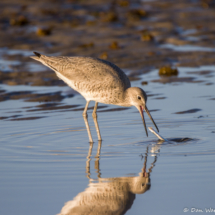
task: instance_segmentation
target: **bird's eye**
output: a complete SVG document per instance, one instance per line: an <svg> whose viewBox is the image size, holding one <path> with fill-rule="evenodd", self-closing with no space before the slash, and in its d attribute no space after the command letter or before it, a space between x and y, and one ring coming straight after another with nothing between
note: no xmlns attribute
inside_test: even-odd
<svg viewBox="0 0 215 215"><path fill-rule="evenodd" d="M138 100L141 100L141 97L139 95L138 98L137 96Z"/></svg>
<svg viewBox="0 0 215 215"><path fill-rule="evenodd" d="M146 184L142 183L142 187L143 186Z"/></svg>

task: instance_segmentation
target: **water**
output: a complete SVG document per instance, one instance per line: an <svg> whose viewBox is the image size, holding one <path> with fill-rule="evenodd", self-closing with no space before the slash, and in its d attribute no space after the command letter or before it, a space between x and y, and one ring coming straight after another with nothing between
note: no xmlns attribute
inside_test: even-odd
<svg viewBox="0 0 215 215"><path fill-rule="evenodd" d="M0 70L6 72L10 72L14 71L13 66L17 66L21 65L21 62L17 60L9 60L4 56L9 56L18 55L26 57L33 55L32 51L26 50L21 50L9 49L6 47L2 48L0 48L0 58L1 56L0 63ZM27 62L26 61L25 66L27 70L28 71L35 72L44 71L44 67L42 66L43 65L37 64L33 62L29 63Z"/></svg>
<svg viewBox="0 0 215 215"><path fill-rule="evenodd" d="M141 81L148 81L148 85L142 86L150 96L147 105L152 115L160 130L160 134L168 139L181 138L190 138L190 141L175 142L171 144L166 143L160 144L157 138L150 131L147 139L140 115L134 107L121 111L102 111L118 107L109 105L98 110L98 121L102 137L100 157L97 151L98 144L96 132L91 114L93 110L89 110L89 122L94 141L93 150L90 154L90 146L81 110L75 111L75 109L85 107L85 100L79 95L65 99L58 105L81 105L77 108L65 109L32 111L41 103L27 102L20 100L9 100L0 103L0 116L10 117L0 121L1 140L0 145L0 214L9 215L15 211L17 215L29 214L33 215L42 214L51 215L60 213L66 202L79 205L76 196L81 197L87 195L88 200L98 192L107 197L104 190L112 189L109 195L109 202L103 198L103 204L110 209L127 210L126 215L159 214L184 214L183 210L195 211L199 209L206 213L205 208L215 209L214 201L215 195L214 183L215 171L215 147L214 143L215 131L214 97L215 66L203 66L199 68L179 68L179 77L194 77L197 82L193 83L181 82L173 82L165 84L152 81L159 79L157 69L141 76L141 80L132 82L132 86L141 86ZM69 87L46 87L12 86L1 85L1 90L12 91L31 90L39 93L62 91L66 92ZM137 184L145 187L137 187L135 191L130 184L137 179L143 183ZM201 109L193 113L175 114L191 109ZM97 207L101 204L99 198L94 198L93 203ZM42 117L34 120L16 120L30 117ZM153 126L149 118L145 115L147 126ZM211 71L210 75L199 75L201 71ZM146 173L143 169L145 160L147 162ZM94 179L94 181L90 181L87 177ZM114 207L110 206L115 202Z"/></svg>
<svg viewBox="0 0 215 215"><path fill-rule="evenodd" d="M215 52L215 48L205 47L198 46L192 45L179 45L181 46L170 44L163 44L165 45L160 45L160 48L164 48L171 49L175 51L181 52L194 51L198 51L211 52ZM192 41L196 41L199 40L194 37L188 37L188 40Z"/></svg>

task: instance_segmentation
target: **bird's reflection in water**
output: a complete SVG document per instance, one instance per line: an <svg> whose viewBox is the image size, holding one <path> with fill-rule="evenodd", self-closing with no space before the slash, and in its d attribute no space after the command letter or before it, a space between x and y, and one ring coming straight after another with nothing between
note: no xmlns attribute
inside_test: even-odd
<svg viewBox="0 0 215 215"><path fill-rule="evenodd" d="M67 202L62 209L60 215L122 215L126 213L131 207L135 198L136 194L142 194L149 190L151 185L150 182L150 175L157 159L157 156L154 156L154 160L147 172L146 170L148 151L148 147L147 147L145 155L143 167L138 175L140 176L132 177L101 178L100 176L99 161L101 142L99 142L96 158L95 165L97 172L98 180L91 179L90 174L90 160L93 143L90 143L89 152L87 157L86 168L87 177L89 178L89 183L88 187L84 191L80 193L72 200Z"/></svg>

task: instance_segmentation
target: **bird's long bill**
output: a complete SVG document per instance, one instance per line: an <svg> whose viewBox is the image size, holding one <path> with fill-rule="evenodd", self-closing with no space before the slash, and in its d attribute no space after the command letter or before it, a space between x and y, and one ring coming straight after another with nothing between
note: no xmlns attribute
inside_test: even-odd
<svg viewBox="0 0 215 215"><path fill-rule="evenodd" d="M145 110L151 120L156 128L159 133L159 130L151 115L147 107L148 106L145 106Z"/></svg>
<svg viewBox="0 0 215 215"><path fill-rule="evenodd" d="M143 108L141 105L138 109L139 111L144 125L146 134L148 138L148 134L145 121L143 112Z"/></svg>
<svg viewBox="0 0 215 215"><path fill-rule="evenodd" d="M145 110L151 120L159 133L159 130L150 113L147 107L146 106L144 107L140 106L138 109L142 118L146 133L147 137L148 135L148 134L145 121L144 117L143 110Z"/></svg>

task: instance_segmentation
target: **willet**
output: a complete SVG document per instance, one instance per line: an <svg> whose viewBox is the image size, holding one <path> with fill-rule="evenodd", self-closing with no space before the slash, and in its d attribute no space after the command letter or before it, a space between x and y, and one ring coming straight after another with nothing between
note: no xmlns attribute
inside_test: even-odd
<svg viewBox="0 0 215 215"><path fill-rule="evenodd" d="M129 79L123 71L118 67L112 63L102 59L87 57L69 57L61 56L57 57L53 56L46 56L36 52L34 52L35 56L30 57L40 62L55 71L56 75L66 83L72 88L81 94L86 100L86 105L84 109L83 114L89 137L90 142L93 142L88 123L87 118L87 109L90 101L95 101L94 109L92 114L94 121L99 141L101 137L97 121L97 114L96 114L98 103L102 103L123 106L127 107L134 106L139 110L145 129L146 135L148 136L146 125L143 113L143 109L146 112L158 131L159 131L157 126L154 121L146 105L147 97L146 93L141 88L135 87L131 87Z"/></svg>

